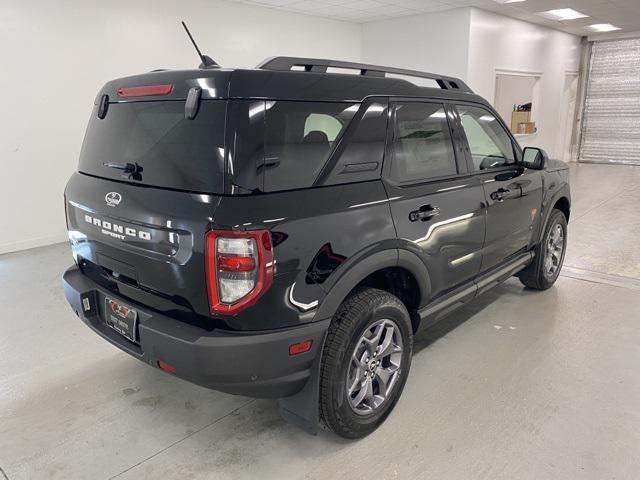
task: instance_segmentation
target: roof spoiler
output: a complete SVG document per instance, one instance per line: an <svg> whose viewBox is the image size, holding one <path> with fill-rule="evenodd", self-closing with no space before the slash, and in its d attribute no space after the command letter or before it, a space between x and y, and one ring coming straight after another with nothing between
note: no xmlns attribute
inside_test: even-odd
<svg viewBox="0 0 640 480"><path fill-rule="evenodd" d="M304 71L311 72L326 73L329 67L356 70L363 76L385 78L387 74L391 74L430 79L435 81L441 89L456 90L468 93L474 93L461 79L442 75L419 71L359 63L325 59L280 56L268 58L257 66L258 69L277 71L290 71L294 67L302 67Z"/></svg>

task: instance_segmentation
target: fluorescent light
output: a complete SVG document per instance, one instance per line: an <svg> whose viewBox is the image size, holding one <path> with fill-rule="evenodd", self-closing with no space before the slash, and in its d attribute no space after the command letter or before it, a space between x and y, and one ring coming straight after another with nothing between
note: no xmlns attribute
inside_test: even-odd
<svg viewBox="0 0 640 480"><path fill-rule="evenodd" d="M596 32L609 32L619 30L621 29L611 24L605 24L607 23L603 24L594 24L587 27L588 28Z"/></svg>
<svg viewBox="0 0 640 480"><path fill-rule="evenodd" d="M554 20L560 20L558 21L568 20L572 20L582 18L586 18L589 16L582 13L572 9L568 8L559 9L551 10L544 12L538 13L538 15Z"/></svg>
<svg viewBox="0 0 640 480"><path fill-rule="evenodd" d="M493 0L497 3L503 4L518 3L526 1L524 0Z"/></svg>

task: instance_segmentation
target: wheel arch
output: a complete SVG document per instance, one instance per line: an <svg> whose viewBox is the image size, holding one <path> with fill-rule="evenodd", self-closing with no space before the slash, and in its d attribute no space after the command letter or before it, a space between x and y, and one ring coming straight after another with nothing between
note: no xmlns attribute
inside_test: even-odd
<svg viewBox="0 0 640 480"><path fill-rule="evenodd" d="M412 252L402 249L387 249L363 258L357 263L349 267L333 285L320 305L316 314L316 319L323 319L332 317L342 302L358 287L368 285L368 282L373 282L376 287L400 297L407 308L410 312L415 330L418 320L417 315L413 314L429 300L431 285L427 269L423 262ZM397 285L381 282L382 277L389 278L396 278L400 280L406 280L411 289L415 290L414 297L408 298L398 294Z"/></svg>
<svg viewBox="0 0 640 480"><path fill-rule="evenodd" d="M556 208L562 211L568 221L569 221L571 206L571 198L568 184L566 184L557 191L545 205L543 220L540 226L540 229L537 236L538 241L542 241L551 213Z"/></svg>

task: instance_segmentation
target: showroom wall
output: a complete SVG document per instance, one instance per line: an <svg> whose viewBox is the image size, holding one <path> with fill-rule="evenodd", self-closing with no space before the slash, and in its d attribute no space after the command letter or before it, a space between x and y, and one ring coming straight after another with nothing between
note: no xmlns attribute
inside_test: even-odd
<svg viewBox="0 0 640 480"><path fill-rule="evenodd" d="M496 71L530 72L540 73L539 105L535 106L539 133L518 138L523 145L544 147L551 156L559 155L556 138L560 131L561 115L560 108L566 72L579 70L580 56L580 37L473 8L467 8L425 15L406 17L367 24L363 25L362 57L366 62L395 65L457 76L466 81L472 89L494 103Z"/></svg>
<svg viewBox="0 0 640 480"><path fill-rule="evenodd" d="M560 157L558 135L562 135L561 112L566 74L579 71L581 41L580 37L544 27L477 9L471 9L469 44L469 64L466 79L473 90L493 103L495 94L496 71L507 71L540 74L539 89L534 108L536 115L537 134L518 138L519 142L525 146L537 146L543 148L553 157Z"/></svg>
<svg viewBox="0 0 640 480"><path fill-rule="evenodd" d="M470 9L466 8L428 14L411 16L364 24L362 36L362 61L369 63L387 65L448 75L465 78L468 70Z"/></svg>
<svg viewBox="0 0 640 480"><path fill-rule="evenodd" d="M0 89L3 93L3 114L0 120L0 157L1 161L0 208L0 253L66 240L62 194L67 178L75 169L85 127L96 93L106 80L159 68L194 68L199 62L179 23L184 18L204 51L224 66L252 67L265 58L275 55L302 55L360 60L360 25L248 6L216 0L191 0L187 2L160 0L95 2L22 0L13 2L0 2L0 54L3 70L0 80Z"/></svg>

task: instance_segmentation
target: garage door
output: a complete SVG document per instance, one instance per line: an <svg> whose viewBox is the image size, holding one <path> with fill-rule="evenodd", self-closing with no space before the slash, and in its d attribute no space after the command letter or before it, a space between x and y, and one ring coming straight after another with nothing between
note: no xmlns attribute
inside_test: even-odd
<svg viewBox="0 0 640 480"><path fill-rule="evenodd" d="M594 43L589 73L582 129L582 139L578 161L604 163L629 164L640 164L640 39L599 42Z"/></svg>

